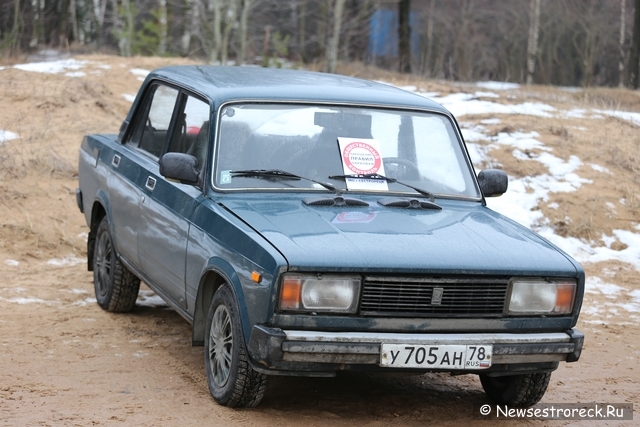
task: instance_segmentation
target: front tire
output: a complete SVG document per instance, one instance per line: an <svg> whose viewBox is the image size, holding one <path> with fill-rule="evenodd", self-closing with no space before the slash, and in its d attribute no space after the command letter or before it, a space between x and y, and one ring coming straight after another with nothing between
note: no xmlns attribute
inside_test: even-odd
<svg viewBox="0 0 640 427"><path fill-rule="evenodd" d="M104 217L97 228L93 262L94 287L97 303L105 310L112 312L127 312L133 309L139 292L140 280L124 266L118 258L109 229L108 218Z"/></svg>
<svg viewBox="0 0 640 427"><path fill-rule="evenodd" d="M267 376L252 369L248 361L236 302L233 293L227 286L223 285L215 293L209 309L204 346L205 354L205 365L209 389L211 394L215 401L222 405L230 407L253 407L259 404L263 397L266 389Z"/></svg>
<svg viewBox="0 0 640 427"><path fill-rule="evenodd" d="M534 405L540 401L547 389L551 376L551 372L546 373L526 374L492 377L480 374L480 380L484 390L488 396L497 403L511 407L529 407Z"/></svg>

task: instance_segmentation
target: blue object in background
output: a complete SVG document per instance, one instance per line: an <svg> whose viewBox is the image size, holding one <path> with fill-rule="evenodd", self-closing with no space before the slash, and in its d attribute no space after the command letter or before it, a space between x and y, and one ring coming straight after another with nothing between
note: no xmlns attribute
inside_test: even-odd
<svg viewBox="0 0 640 427"><path fill-rule="evenodd" d="M397 10L382 10L377 10L372 16L370 20L369 52L373 58L381 57L384 58L398 58L398 15ZM418 19L416 13L410 13L411 41L411 51L413 56L419 55L419 44Z"/></svg>

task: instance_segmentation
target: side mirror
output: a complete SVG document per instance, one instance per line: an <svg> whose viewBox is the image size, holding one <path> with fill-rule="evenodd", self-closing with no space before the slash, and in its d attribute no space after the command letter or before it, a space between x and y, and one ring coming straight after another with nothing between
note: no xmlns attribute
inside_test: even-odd
<svg viewBox="0 0 640 427"><path fill-rule="evenodd" d="M199 180L199 167L197 158L189 154L170 152L162 156L159 164L160 166L159 171L161 175L168 179L178 181L181 183L190 184L197 184Z"/></svg>
<svg viewBox="0 0 640 427"><path fill-rule="evenodd" d="M504 171L495 169L482 170L478 175L478 182L484 197L498 197L507 191L508 185L508 179L507 175Z"/></svg>

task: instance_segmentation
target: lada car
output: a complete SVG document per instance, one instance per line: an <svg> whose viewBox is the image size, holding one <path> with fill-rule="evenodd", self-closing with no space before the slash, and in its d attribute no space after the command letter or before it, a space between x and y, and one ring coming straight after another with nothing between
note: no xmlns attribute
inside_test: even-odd
<svg viewBox="0 0 640 427"><path fill-rule="evenodd" d="M540 236L486 207L486 198L499 196L507 190L508 178L502 170L484 170L476 174L454 116L443 107L422 96L387 85L339 75L248 67L179 66L157 69L147 76L118 134L86 135L80 149L77 201L89 227L88 269L93 271L97 303L105 310L122 313L133 309L142 280L192 325L192 344L203 345L208 387L216 402L231 407L250 407L261 402L269 375L332 376L342 370L404 373L445 372L479 375L484 391L497 403L527 407L540 401L559 362L577 362L585 337L575 328L584 292L584 271L576 261Z"/></svg>

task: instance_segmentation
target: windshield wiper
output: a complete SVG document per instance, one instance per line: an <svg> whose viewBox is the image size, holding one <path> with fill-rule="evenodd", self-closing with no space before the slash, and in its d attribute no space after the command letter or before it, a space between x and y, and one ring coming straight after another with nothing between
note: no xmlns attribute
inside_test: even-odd
<svg viewBox="0 0 640 427"><path fill-rule="evenodd" d="M379 174L350 174L346 175L331 175L327 178L332 179L347 179L351 178L358 179L372 179L385 180L388 182L396 183L412 189L420 194L429 198L431 202L435 201L435 196L430 192L400 181L394 178L390 178Z"/></svg>
<svg viewBox="0 0 640 427"><path fill-rule="evenodd" d="M321 182L316 180L297 175L289 172L278 169L253 169L249 170L237 170L229 172L231 175L237 177L252 177L291 180L305 180L319 185L333 192L338 196L342 195L341 191L336 187L330 184Z"/></svg>

